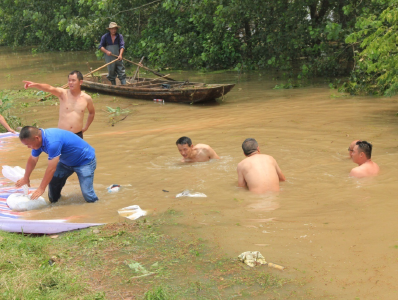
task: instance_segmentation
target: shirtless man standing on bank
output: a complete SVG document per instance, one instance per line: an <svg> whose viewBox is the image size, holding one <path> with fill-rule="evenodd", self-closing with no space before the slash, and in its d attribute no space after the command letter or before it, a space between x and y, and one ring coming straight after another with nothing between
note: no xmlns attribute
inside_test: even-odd
<svg viewBox="0 0 398 300"><path fill-rule="evenodd" d="M70 131L83 138L83 133L87 131L94 119L95 111L92 99L89 95L81 91L81 85L83 81L83 75L78 71L72 71L68 76L68 84L69 90L52 86L47 84L37 83L29 81L25 81L25 89L30 88L34 88L50 93L59 98L60 103L58 128ZM83 128L84 114L87 107L88 112L89 112L86 124Z"/></svg>
<svg viewBox="0 0 398 300"><path fill-rule="evenodd" d="M359 178L375 176L378 175L379 171L380 171L379 167L376 163L371 160L372 146L371 144L365 141L358 141L354 147L352 153L352 158L353 162L358 164L359 166L352 169L350 173L350 176Z"/></svg>
<svg viewBox="0 0 398 300"><path fill-rule="evenodd" d="M237 168L238 178L238 187L247 187L252 192L258 194L263 194L267 192L275 192L279 191L279 181L285 181L285 178L275 159L271 156L263 154L260 154L260 150L257 141L251 138L248 138L243 142L242 147L244 154L247 157L239 163Z"/></svg>
<svg viewBox="0 0 398 300"><path fill-rule="evenodd" d="M183 157L182 162L205 162L211 159L221 159L216 153L209 145L203 144L197 144L194 147L190 138L185 136L180 138L175 142L180 153Z"/></svg>

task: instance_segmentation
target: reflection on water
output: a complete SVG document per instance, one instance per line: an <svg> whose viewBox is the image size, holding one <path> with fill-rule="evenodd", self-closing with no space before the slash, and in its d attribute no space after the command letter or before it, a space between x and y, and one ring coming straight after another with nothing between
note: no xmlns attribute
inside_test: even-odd
<svg viewBox="0 0 398 300"><path fill-rule="evenodd" d="M289 90L272 90L276 83L268 74L251 73L242 75L241 80L222 103L215 105L186 105L170 104L160 105L150 102L103 95L94 99L97 114L85 138L96 150L98 166L95 176L95 189L101 201L89 205L83 201L75 174L69 179L60 202L39 212L31 212L29 217L35 219L69 217L71 222L110 222L122 220L116 210L131 205L138 205L156 219L156 214L172 209L184 212L179 222L192 225L192 232L215 243L233 258L244 251L260 250L267 260L287 266L284 274L310 282L304 288L320 298L330 295L342 299L396 299L396 260L398 240L395 234L398 206L396 199L398 173L397 98L335 97L338 93L325 85ZM102 65L92 54L61 53L43 54L33 57L27 53L6 54L19 59L4 59L4 54L0 52L3 79L10 73L12 80L0 80L0 88L21 88L20 80L26 79L62 85L68 71L84 66L87 59L93 67ZM249 137L257 138L261 152L274 156L288 181L281 183L281 192L274 195L252 195L237 185L236 165L244 158L241 148L242 141ZM363 180L349 178L348 173L355 165L348 158L347 147L354 138L371 141L374 147L373 159L382 168L379 177ZM222 158L204 163L183 164L174 142L182 135L189 136L196 143L208 143ZM42 128L57 126L58 107L47 106L23 115L27 123L37 120ZM200 75L189 71L172 77L212 83L236 82L237 74L233 72ZM14 151L6 153L7 164L24 166L30 152L16 140L12 140ZM108 123L105 106L128 108L133 112L128 118L112 127ZM32 184L38 186L46 167L47 159L43 156L32 176ZM207 198L175 198L177 194L187 189L206 194ZM123 186L119 193L107 193L106 188L112 184L119 184Z"/></svg>

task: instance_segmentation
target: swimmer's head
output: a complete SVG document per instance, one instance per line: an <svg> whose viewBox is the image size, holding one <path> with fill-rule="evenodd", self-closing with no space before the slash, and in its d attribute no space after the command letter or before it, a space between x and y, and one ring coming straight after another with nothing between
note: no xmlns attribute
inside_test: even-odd
<svg viewBox="0 0 398 300"><path fill-rule="evenodd" d="M372 148L372 144L371 144L366 141L358 141L356 144L352 153L352 158L354 162L359 164L363 163L369 159L371 159Z"/></svg>
<svg viewBox="0 0 398 300"><path fill-rule="evenodd" d="M186 158L190 157L193 147L191 139L188 137L182 136L184 137L179 138L176 142L177 147L181 155L185 158Z"/></svg>
<svg viewBox="0 0 398 300"><path fill-rule="evenodd" d="M242 148L245 155L246 156L248 156L259 150L258 144L256 140L252 138L247 138L242 144Z"/></svg>
<svg viewBox="0 0 398 300"><path fill-rule="evenodd" d="M359 140L354 140L354 142L353 140L349 146L348 150L349 154L349 157L352 158L352 153L357 142L359 142Z"/></svg>
<svg viewBox="0 0 398 300"><path fill-rule="evenodd" d="M42 146L42 140L41 131L39 128L31 126L26 126L21 129L19 136L20 140L21 140L22 144L26 145L28 148L37 150L38 149Z"/></svg>

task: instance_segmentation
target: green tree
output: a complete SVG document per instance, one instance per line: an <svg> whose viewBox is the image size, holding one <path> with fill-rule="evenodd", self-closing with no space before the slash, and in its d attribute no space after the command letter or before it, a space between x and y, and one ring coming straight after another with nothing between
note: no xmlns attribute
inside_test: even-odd
<svg viewBox="0 0 398 300"><path fill-rule="evenodd" d="M356 54L355 61L355 67L348 82L342 87L347 91L353 94L373 94L391 96L397 94L398 90L398 79L397 75L398 65L397 49L398 23L398 0L378 0L373 2L380 7L376 12L367 10L357 19L356 26L357 31L353 32L346 38L346 42L351 44L353 50Z"/></svg>

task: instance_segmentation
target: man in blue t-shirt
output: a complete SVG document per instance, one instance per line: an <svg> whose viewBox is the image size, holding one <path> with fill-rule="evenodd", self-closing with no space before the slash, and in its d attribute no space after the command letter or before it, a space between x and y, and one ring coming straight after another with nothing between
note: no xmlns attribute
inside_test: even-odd
<svg viewBox="0 0 398 300"><path fill-rule="evenodd" d="M93 185L94 173L96 166L95 150L85 141L73 133L62 129L52 128L45 130L30 126L24 126L20 132L19 137L22 143L32 150L31 155L28 160L23 178L16 182L16 186L20 187L26 184L30 185L30 176L36 165L39 159L39 155L43 152L48 153L48 165L41 183L37 190L31 196L31 200L35 200L43 194L47 186L49 186L48 194L50 202L54 203L58 201L61 195L61 191L66 182L67 178L75 172L77 174L84 199L88 202L96 202L98 198L94 191Z"/></svg>

